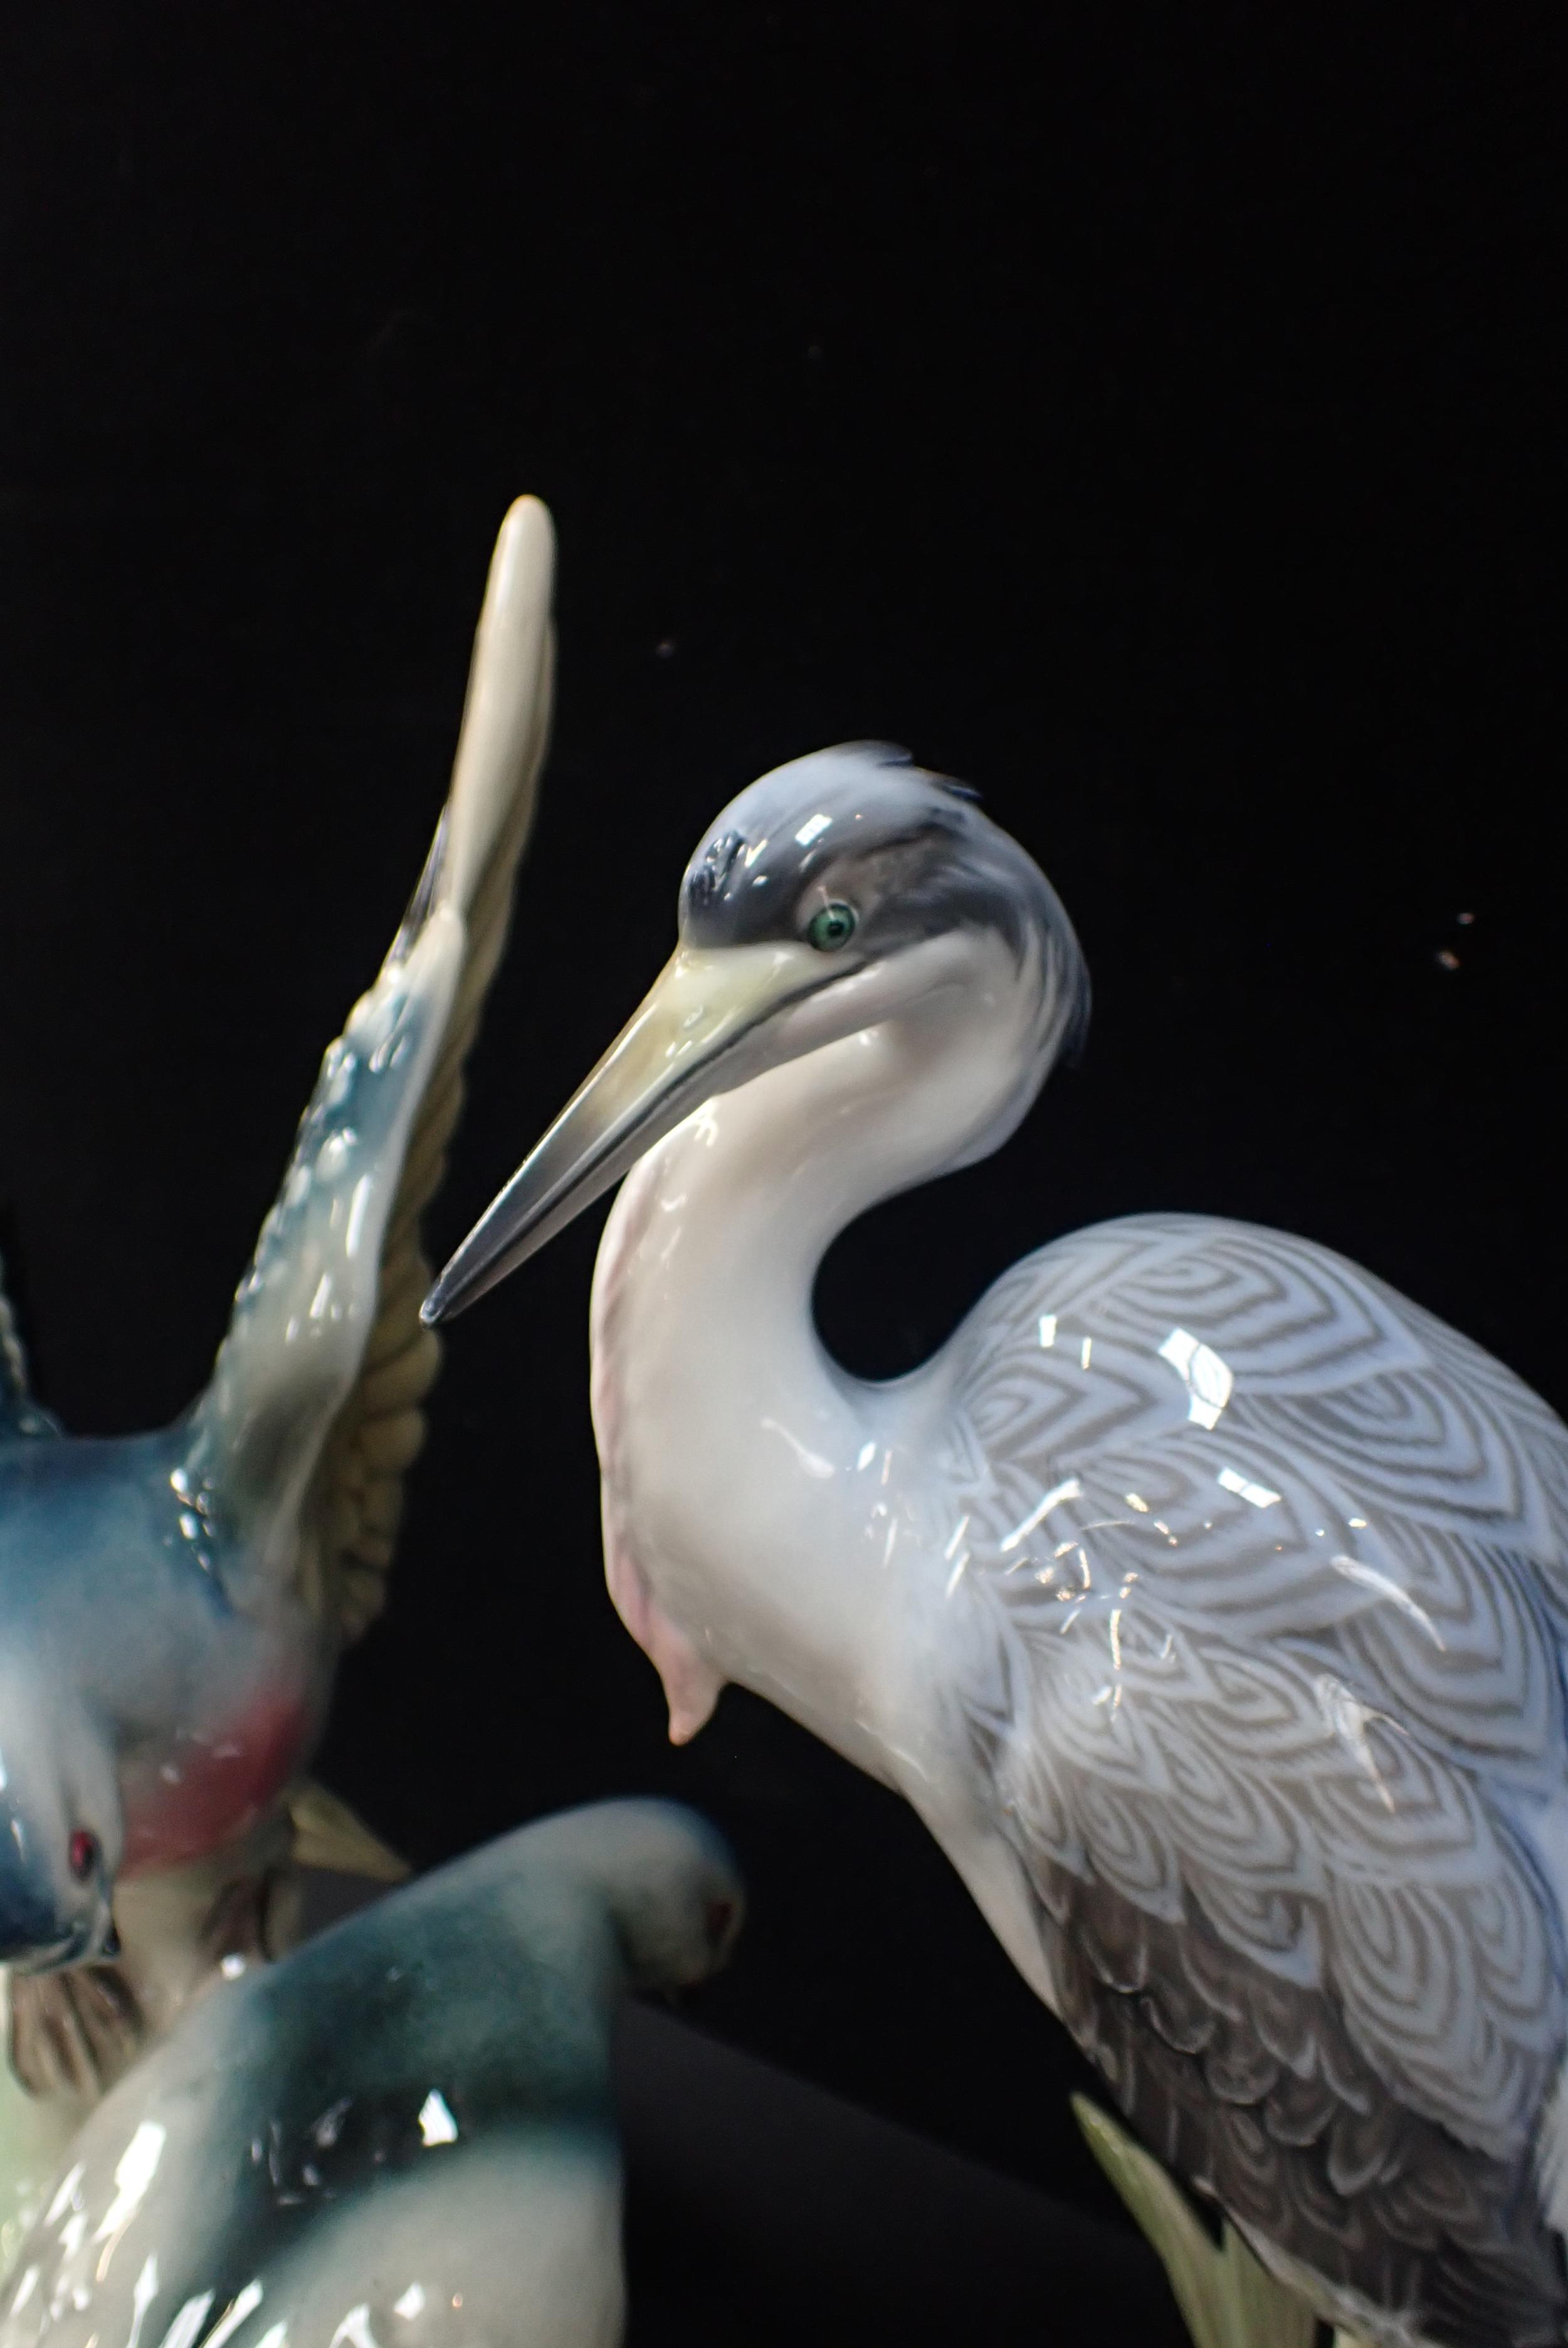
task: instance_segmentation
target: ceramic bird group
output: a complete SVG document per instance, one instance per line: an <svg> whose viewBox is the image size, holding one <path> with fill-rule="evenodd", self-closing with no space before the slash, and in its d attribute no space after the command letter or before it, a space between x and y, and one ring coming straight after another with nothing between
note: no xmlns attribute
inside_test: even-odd
<svg viewBox="0 0 1568 2348"><path fill-rule="evenodd" d="M617 1181L592 1289L592 1389L610 1595L661 1676L677 1741L699 1731L729 1680L764 1694L915 1805L1024 1976L1091 2056L1143 2147L1102 2135L1143 2209L1185 2208L1148 2155L1223 2213L1258 2281L1212 2338L1265 2340L1264 2300L1386 2348L1539 2348L1568 2337L1565 1931L1568 1928L1568 1429L1502 1365L1368 1273L1301 1238L1192 1215L1147 1213L1060 1238L1012 1268L923 1369L884 1385L851 1378L825 1350L810 1303L823 1251L872 1202L989 1155L1017 1126L1088 1012L1088 976L1070 919L1042 872L961 788L882 744L849 744L777 768L723 811L686 870L675 954L628 1025L440 1277L423 1309L434 1325L494 1286ZM48 1704L0 1690L13 1851L0 1850L0 1919L15 1962L13 2040L25 2066L66 2003L93 2046L116 1879L241 1846L300 1782L341 1638L372 1611L430 1364L416 1334L416 1218L456 1108L456 1075L496 953L543 736L548 668L547 523L525 503L502 534L449 815L387 966L329 1059L207 1395L177 1431L128 1447L65 1446L12 1375L0 1472L0 1643L52 1659ZM0 2343L97 2335L90 2244L113 2244L113 2322L133 2348L271 2348L447 2336L456 2275L471 2261L491 2341L611 2341L619 2324L612 2159L603 2132L602 1953L612 1939L634 1973L716 1962L740 1907L728 1860L688 1822L622 1809L532 1828L205 2002L104 2104L24 2255ZM518 1919L586 1983L570 2087L551 2069L559 2011L512 1984L542 1962ZM73 1611L129 1558L144 1595L133 1631L98 1643ZM318 2056L337 2012L353 2014L324 2099ZM477 2236L517 2217L515 2263L488 2261Z"/></svg>

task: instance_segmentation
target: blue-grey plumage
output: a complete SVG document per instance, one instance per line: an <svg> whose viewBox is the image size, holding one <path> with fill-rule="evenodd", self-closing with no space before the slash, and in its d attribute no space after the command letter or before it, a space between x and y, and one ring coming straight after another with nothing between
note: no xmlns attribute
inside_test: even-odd
<svg viewBox="0 0 1568 2348"><path fill-rule="evenodd" d="M691 1813L661 1802L614 1802L546 1818L403 1889L282 1961L220 1985L96 2110L19 2256L0 2325L0 2348L118 2342L129 2348L318 2348L487 2341L499 2348L610 2348L620 2334L620 2171L610 2099L610 2031L621 1993L695 1985L725 1960L740 1925L743 1890L717 1833Z"/></svg>
<svg viewBox="0 0 1568 2348"><path fill-rule="evenodd" d="M463 1062L504 942L514 876L532 811L549 714L553 538L543 507L524 499L507 514L491 567L450 793L423 876L381 972L328 1053L206 1392L173 1428L125 1440L73 1440L30 1399L11 1313L0 1305L0 1959L9 1964L13 2058L30 2085L89 2092L190 1984L192 1949L167 1947L171 1902L149 1896L147 1933L137 1934L138 1888L190 1865L205 1868L220 1900L209 1965L228 1938L266 1935L236 1891L280 1853L277 1822L302 1783L342 1648L378 1611L398 1518L403 1478L422 1439L424 1402L438 1361L416 1314L426 1277L418 1229L459 1109ZM120 1974L53 1975L114 1952L117 1919L126 1947Z"/></svg>
<svg viewBox="0 0 1568 2348"><path fill-rule="evenodd" d="M699 1729L727 1679L768 1695L912 1801L948 1853L1015 1962L1095 2061L1150 2147L1225 2209L1265 2260L1327 2316L1382 2348L1541 2348L1565 2336L1568 2204L1568 1428L1507 1369L1369 1274L1305 1239L1197 1216L1147 1214L1060 1238L1006 1273L927 1365L886 1386L850 1378L822 1348L810 1302L824 1249L874 1200L985 1154L1018 1123L1085 1007L1083 964L1067 917L1031 860L967 800L889 750L859 744L794 762L750 788L718 819L687 871L676 954L633 1019L445 1272L428 1308L438 1317L491 1285L629 1168L600 1247L592 1303L593 1394L611 1593L665 1681L673 1736Z"/></svg>

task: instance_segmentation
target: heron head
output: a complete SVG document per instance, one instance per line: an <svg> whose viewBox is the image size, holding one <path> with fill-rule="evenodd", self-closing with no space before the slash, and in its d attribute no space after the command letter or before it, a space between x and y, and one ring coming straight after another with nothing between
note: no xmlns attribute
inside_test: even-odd
<svg viewBox="0 0 1568 2348"><path fill-rule="evenodd" d="M114 1879L124 1838L117 1772L108 1741L76 1705L61 1704L36 1657L26 1686L12 1673L0 1682L0 1963L38 1973L118 1954L112 1910Z"/></svg>
<svg viewBox="0 0 1568 2348"><path fill-rule="evenodd" d="M906 753L881 744L854 744L800 758L763 777L730 804L700 845L682 882L679 947L627 1026L444 1271L425 1308L427 1321L449 1318L534 1252L705 1099L911 1008L923 998L972 981L985 950L1001 947L1029 977L1036 1002L1035 1045L1043 1062L1084 1019L1088 977L1071 922L1042 872L961 787L914 767Z"/></svg>

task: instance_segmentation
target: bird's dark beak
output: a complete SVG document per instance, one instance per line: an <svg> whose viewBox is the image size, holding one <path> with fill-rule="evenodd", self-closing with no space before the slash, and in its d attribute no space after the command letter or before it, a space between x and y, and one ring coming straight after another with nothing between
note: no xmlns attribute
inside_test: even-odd
<svg viewBox="0 0 1568 2348"><path fill-rule="evenodd" d="M781 1014L842 974L845 966L794 941L712 949L680 948L628 1025L448 1263L422 1308L431 1325L452 1317L532 1255L703 1101L743 1083L793 1053L775 1025Z"/></svg>

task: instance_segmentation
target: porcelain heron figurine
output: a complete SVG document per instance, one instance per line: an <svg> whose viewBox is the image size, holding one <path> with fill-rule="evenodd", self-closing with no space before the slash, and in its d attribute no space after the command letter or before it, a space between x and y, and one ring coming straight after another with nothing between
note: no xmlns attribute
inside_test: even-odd
<svg viewBox="0 0 1568 2348"><path fill-rule="evenodd" d="M0 2322L0 2348L82 2348L97 2340L128 2348L428 2348L481 2341L495 2348L611 2348L621 2335L620 2179L610 2096L610 2025L620 1993L694 1985L724 1960L740 1924L742 1888L720 1838L692 1814L659 1802L614 1802L557 1816L520 1830L395 1893L273 1965L220 1987L96 2109L21 2254Z"/></svg>
<svg viewBox="0 0 1568 2348"><path fill-rule="evenodd" d="M461 1067L504 941L515 870L530 819L549 701L551 532L543 507L525 499L507 517L491 569L450 797L419 886L379 976L329 1052L205 1394L171 1429L120 1441L67 1438L28 1395L11 1318L0 1305L0 1957L8 1966L12 2059L28 2087L89 2100L224 1955L275 1946L287 1927L265 1910L269 1889L315 1824L327 1863L360 1864L353 1822L304 1786L339 1654L380 1609L406 1469L418 1447L437 1355L417 1319L426 1270L418 1231L461 1101Z"/></svg>
<svg viewBox="0 0 1568 2348"><path fill-rule="evenodd" d="M1568 1621L1568 1433L1544 1404L1487 1354L1367 1273L1303 1239L1193 1215L1143 1214L1059 1239L1005 1274L923 1369L885 1385L857 1382L827 1357L811 1319L813 1276L834 1234L875 1200L992 1152L1019 1122L1087 1006L1087 977L1069 919L1033 861L957 789L876 745L802 758L752 785L720 818L684 877L678 950L641 1009L447 1268L425 1310L439 1320L500 1278L631 1167L600 1246L591 1312L609 1586L663 1677L675 1738L698 1729L727 1679L770 1697L916 1805L1025 1976L1097 2064L1140 2135L1330 2318L1389 2347L1522 2348L1564 2338L1564 1909L1568 1895L1568 1760L1563 1667Z"/></svg>

